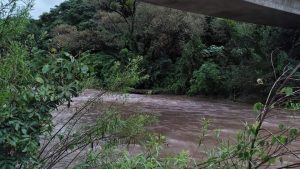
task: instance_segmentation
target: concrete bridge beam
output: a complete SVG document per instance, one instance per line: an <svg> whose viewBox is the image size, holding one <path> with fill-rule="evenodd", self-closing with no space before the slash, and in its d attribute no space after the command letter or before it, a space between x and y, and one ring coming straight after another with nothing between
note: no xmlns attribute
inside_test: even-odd
<svg viewBox="0 0 300 169"><path fill-rule="evenodd" d="M263 6L279 10L300 15L300 1L298 0L244 0L246 1L257 4Z"/></svg>
<svg viewBox="0 0 300 169"><path fill-rule="evenodd" d="M265 25L296 29L300 29L300 0L141 0L144 2L177 9L212 16L231 19L235 20Z"/></svg>

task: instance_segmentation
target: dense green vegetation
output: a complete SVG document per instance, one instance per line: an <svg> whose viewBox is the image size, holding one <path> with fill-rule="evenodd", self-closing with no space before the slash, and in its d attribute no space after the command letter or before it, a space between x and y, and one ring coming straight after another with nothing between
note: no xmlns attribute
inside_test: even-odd
<svg viewBox="0 0 300 169"><path fill-rule="evenodd" d="M0 113L0 168L8 169L17 167L22 168L31 168L42 163L40 153L40 137L51 134L53 130L52 117L51 111L56 109L65 102L71 103L71 98L78 95L82 88L95 84L94 76L96 74L85 59L89 55L85 54L79 54L75 57L69 53L62 51L44 49L38 45L45 33L40 32L36 35L28 33L31 26L28 13L32 5L32 1L17 1L13 0L6 3L1 4L0 8L1 12L0 29L1 40L0 42L1 50L0 61L1 65L0 72ZM136 66L140 60L139 57L128 61L128 65L121 67L118 62L113 63L109 69L110 73L116 75L112 78L106 79L105 83L112 89L118 88L120 90L140 80L139 70ZM120 72L125 73L121 77Z"/></svg>
<svg viewBox="0 0 300 169"><path fill-rule="evenodd" d="M52 117L50 112L65 101L70 101L71 97L76 96L81 87L79 81L84 79L85 74L89 73L85 65L72 59L72 56L63 53L55 54L50 54L46 51L41 50L37 48L30 48L29 45L34 44L29 37L25 43L21 42L22 36L31 36L21 34L26 31L26 26L29 22L28 17L28 10L31 3L24 3L22 8L18 9L16 5L17 1L13 1L8 4L1 4L1 14L7 12L7 16L2 16L0 29L2 38L0 43L2 47L0 61L1 65L0 72L0 83L1 87L0 92L0 110L1 114L0 119L0 164L1 168L14 168L19 164L25 165L34 161L39 149L39 135L52 131Z"/></svg>
<svg viewBox="0 0 300 169"><path fill-rule="evenodd" d="M255 168L281 160L282 156L296 154L285 147L294 142L299 135L298 129L279 125L279 133L262 135L263 123L273 108L287 108L299 111L299 42L300 32L295 30L286 30L197 15L138 3L133 0L69 0L41 16L39 20L30 19L29 14L33 1L8 0L0 3L0 158L0 168L7 169L22 168L51 168L64 157L64 153L84 149L88 150L87 156L76 168L204 168ZM58 131L54 130L52 112L64 103L70 106L71 99L79 94L82 89L92 87L117 91L129 91L133 89L149 89L178 94L221 96L236 99L252 99L267 100L263 103L256 103L254 107L257 114L256 123L246 124L244 130L237 134L236 144L232 145L216 137L219 144L211 151L207 152L208 157L200 162L192 160L186 152L177 155L162 158L160 154L166 138L157 134L148 132L145 128L156 120L149 115L135 115L125 118L115 111L104 112L95 124L85 127L77 126L81 117L88 112L86 108L97 102L97 98L88 102L83 108L76 111ZM136 155L129 155L121 146L132 143L140 145L146 150ZM203 128L202 139L206 136L209 122L202 121ZM93 149L94 142L101 142L101 149ZM275 146L277 151L272 151ZM76 130L76 125L80 130ZM86 148L91 145L91 149Z"/></svg>
<svg viewBox="0 0 300 169"><path fill-rule="evenodd" d="M34 32L45 31L50 34L39 45L47 49L53 48L59 51L66 51L76 55L85 52L90 53L95 65L98 79L104 80L107 75L107 69L116 61L125 66L129 59L137 55L143 56L140 66L145 70L144 72L149 78L132 87L142 89L158 89L169 93L199 95L218 95L235 99L263 99L275 80L274 74L278 74L287 63L294 64L299 62L299 47L295 46L300 35L299 31L274 28L265 26L241 23L232 21L187 13L179 11L142 4L132 4L135 0L127 4L122 1L97 1L71 0L63 3L49 13L43 14L40 20L33 21L36 26ZM257 79L263 80L263 85L257 85Z"/></svg>

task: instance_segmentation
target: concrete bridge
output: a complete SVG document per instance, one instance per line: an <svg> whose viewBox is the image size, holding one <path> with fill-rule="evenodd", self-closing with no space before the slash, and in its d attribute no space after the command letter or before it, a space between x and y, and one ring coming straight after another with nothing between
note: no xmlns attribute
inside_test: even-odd
<svg viewBox="0 0 300 169"><path fill-rule="evenodd" d="M300 0L141 0L144 2L168 7L191 12L212 16L231 19L235 20L265 25L276 26L280 27L296 29L300 29Z"/></svg>

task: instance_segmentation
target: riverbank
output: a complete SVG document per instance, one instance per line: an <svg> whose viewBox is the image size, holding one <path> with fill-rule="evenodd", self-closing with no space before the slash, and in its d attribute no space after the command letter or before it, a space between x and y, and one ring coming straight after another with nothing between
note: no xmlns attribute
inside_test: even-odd
<svg viewBox="0 0 300 169"><path fill-rule="evenodd" d="M263 102L264 100L264 98L260 97L259 96L254 94L245 96L235 97L232 96L230 97L222 95L210 95L200 94L200 93L196 95L180 94L175 93L169 90L163 89L135 89L133 88L128 91L129 94L134 94L153 95L168 95L172 96L173 95L190 97L191 98L195 97L197 98L216 99L220 99L227 100L233 102L247 104L253 104L259 102Z"/></svg>

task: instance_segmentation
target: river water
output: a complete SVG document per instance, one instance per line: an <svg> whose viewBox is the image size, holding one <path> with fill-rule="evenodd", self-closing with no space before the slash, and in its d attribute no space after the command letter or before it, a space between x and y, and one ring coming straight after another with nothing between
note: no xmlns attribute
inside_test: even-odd
<svg viewBox="0 0 300 169"><path fill-rule="evenodd" d="M95 105L94 110L92 111L85 117L84 122L89 123L95 120L104 109L104 107L111 107L125 114L132 113L150 113L158 117L159 122L149 127L149 130L159 133L167 137L167 141L166 148L163 153L168 154L178 153L184 150L188 151L192 157L198 159L202 158L205 150L211 148L217 143L214 134L216 129L220 129L221 133L220 135L222 139L229 140L234 143L235 133L239 130L243 128L243 123L249 123L254 121L255 115L252 109L253 106L248 104L235 103L227 100L200 98L183 96L161 95L148 95L130 94L126 95L114 94L106 94L101 97L101 102ZM300 127L300 117L299 113L283 112L278 112L274 111L264 124L265 127L271 130L276 130L279 124L287 124L291 127ZM91 98L95 97L100 91L92 90L86 90L78 97L73 99L71 107L75 107L85 102ZM204 142L204 146L198 146L201 129L201 120L204 118L210 121L209 134ZM291 146L293 149L300 148L300 142L297 142ZM60 117L64 115L59 115L58 119L64 119Z"/></svg>

